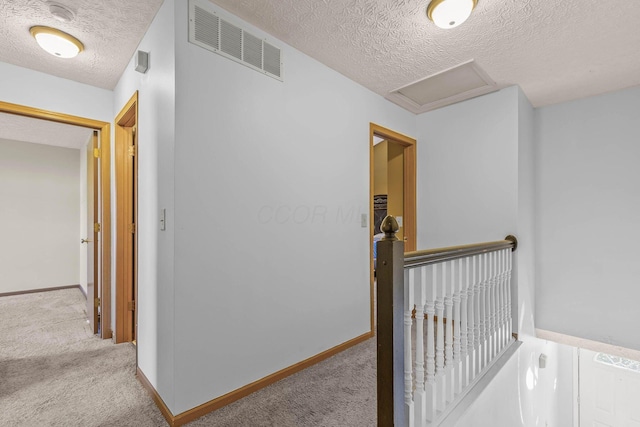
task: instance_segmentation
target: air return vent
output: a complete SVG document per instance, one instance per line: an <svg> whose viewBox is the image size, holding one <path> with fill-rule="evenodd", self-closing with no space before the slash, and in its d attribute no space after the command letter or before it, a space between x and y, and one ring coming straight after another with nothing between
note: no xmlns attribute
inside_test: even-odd
<svg viewBox="0 0 640 427"><path fill-rule="evenodd" d="M221 17L213 5L208 0L189 0L189 41L194 44L240 63L267 75L282 81L282 68L281 49L246 31L239 26Z"/></svg>
<svg viewBox="0 0 640 427"><path fill-rule="evenodd" d="M498 89L496 83L472 60L428 77L388 93L386 98L415 113L421 113L492 92Z"/></svg>

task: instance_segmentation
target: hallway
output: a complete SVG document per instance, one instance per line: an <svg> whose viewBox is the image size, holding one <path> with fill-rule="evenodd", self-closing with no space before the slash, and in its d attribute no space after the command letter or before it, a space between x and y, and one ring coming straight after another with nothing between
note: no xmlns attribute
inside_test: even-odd
<svg viewBox="0 0 640 427"><path fill-rule="evenodd" d="M135 378L135 348L129 344L113 345L110 340L100 340L92 334L86 321L84 296L76 289L0 297L0 425L13 426L163 426L167 424L151 398ZM375 340L365 342L186 425L226 427L253 426L303 427L310 426L374 426L376 421L375 396Z"/></svg>

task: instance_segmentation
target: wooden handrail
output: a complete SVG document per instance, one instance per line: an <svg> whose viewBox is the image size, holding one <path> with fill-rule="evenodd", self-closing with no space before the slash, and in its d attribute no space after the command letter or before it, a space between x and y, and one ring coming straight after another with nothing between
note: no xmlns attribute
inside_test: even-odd
<svg viewBox="0 0 640 427"><path fill-rule="evenodd" d="M517 241L516 237L512 235L508 235L504 240L489 242L456 246L441 248L424 250L405 253L404 262L404 267L413 267L438 263L495 251L510 248L515 251L517 247Z"/></svg>

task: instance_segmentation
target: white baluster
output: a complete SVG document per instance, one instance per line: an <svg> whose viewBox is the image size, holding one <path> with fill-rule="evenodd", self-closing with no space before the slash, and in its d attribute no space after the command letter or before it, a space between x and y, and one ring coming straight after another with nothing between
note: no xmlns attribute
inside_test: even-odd
<svg viewBox="0 0 640 427"><path fill-rule="evenodd" d="M475 354L474 371L474 377L479 374L481 367L481 351L482 329L481 321L482 317L482 296L481 261L482 260L481 255L474 257L474 284L474 302L475 306L474 335L474 350Z"/></svg>
<svg viewBox="0 0 640 427"><path fill-rule="evenodd" d="M501 303L500 307L501 323L501 348L505 347L508 341L507 330L507 301L506 278L505 269L506 259L508 248L500 252L500 282Z"/></svg>
<svg viewBox="0 0 640 427"><path fill-rule="evenodd" d="M500 353L504 344L504 332L503 315L502 304L504 300L502 293L502 250L498 250L495 255L496 259L495 263L496 267L496 321L496 352Z"/></svg>
<svg viewBox="0 0 640 427"><path fill-rule="evenodd" d="M488 254L489 258L489 273L490 281L489 279L490 293L490 335L489 360L493 360L496 354L497 321L496 316L497 309L496 298L496 277L495 258L496 252L492 252Z"/></svg>
<svg viewBox="0 0 640 427"><path fill-rule="evenodd" d="M498 251L496 254L496 290L497 294L496 299L496 316L498 341L497 353L501 352L504 345L504 312L503 308L504 300L504 296L502 282L502 251Z"/></svg>
<svg viewBox="0 0 640 427"><path fill-rule="evenodd" d="M453 308L452 324L453 330L453 352L454 370L453 374L454 378L454 394L458 394L461 392L462 382L461 345L461 295L460 291L461 287L461 270L462 260L452 261Z"/></svg>
<svg viewBox="0 0 640 427"><path fill-rule="evenodd" d="M414 406L416 413L416 425L422 426L426 420L425 405L425 381L424 358L424 314L426 291L426 281L423 279L426 274L426 268L422 267L418 269L412 269L414 275L413 280L415 287L416 310L415 314L416 328L415 363L415 379L416 384L414 394ZM419 273L418 281L415 278L415 273Z"/></svg>
<svg viewBox="0 0 640 427"><path fill-rule="evenodd" d="M412 355L412 341L411 337L412 319L412 314L414 306L414 288L410 276L413 269L408 269L404 268L404 275L405 298L404 305L404 379L405 391L404 395L405 405L405 411L409 411L412 406L413 396ZM408 413L406 419L411 419Z"/></svg>
<svg viewBox="0 0 640 427"><path fill-rule="evenodd" d="M487 303L487 271L486 256L481 253L479 262L480 282L480 335L481 333L480 342L480 371L486 366L487 359L486 354L486 350L488 338L488 329L487 320L488 316Z"/></svg>
<svg viewBox="0 0 640 427"><path fill-rule="evenodd" d="M436 326L436 376L437 388L436 392L437 410L444 410L446 400L445 383L445 353L444 330L444 293L442 287L442 282L438 281L437 283L437 295L435 305L437 319ZM442 280L444 280L446 269L441 265L442 275Z"/></svg>
<svg viewBox="0 0 640 427"><path fill-rule="evenodd" d="M494 327L492 323L493 317L493 287L492 285L493 281L491 267L491 254L486 254L487 270L487 336L487 365L493 358L493 348L492 344L494 339L493 336L493 331Z"/></svg>
<svg viewBox="0 0 640 427"><path fill-rule="evenodd" d="M491 341L491 291L490 260L489 254L485 254L484 259L485 277L484 281L485 287L485 337L484 342L486 348L484 354L485 359L483 367L487 366L491 360L491 349L490 345Z"/></svg>
<svg viewBox="0 0 640 427"><path fill-rule="evenodd" d="M426 309L427 334L426 369L426 385L425 389L426 399L426 417L428 421L434 421L437 407L436 404L436 378L435 345L434 317L435 313L435 307L437 275L437 270L436 265L432 265L432 282L427 284L426 291L427 296L425 305ZM426 270L422 281L426 281L427 277Z"/></svg>
<svg viewBox="0 0 640 427"><path fill-rule="evenodd" d="M447 402L452 402L454 394L454 372L455 362L453 358L453 313L452 286L453 278L450 273L448 278L446 274L448 265L444 262L443 269L443 278L445 290L445 306L446 310L445 317L445 350L446 382L446 394ZM451 273L453 273L453 269L451 269Z"/></svg>
<svg viewBox="0 0 640 427"><path fill-rule="evenodd" d="M467 293L468 297L468 315L467 319L468 325L468 349L469 367L468 371L469 383L473 380L475 376L476 357L475 346L477 325L475 321L476 305L477 298L475 296L476 285L475 280L475 267L476 257L469 257L467 260L467 280L469 285Z"/></svg>
<svg viewBox="0 0 640 427"><path fill-rule="evenodd" d="M468 291L469 287L469 257L460 260L459 265L460 287L460 298L461 302L460 313L460 348L462 365L461 363L461 390L465 388L469 382L469 368L468 343L469 338L468 329L468 315L469 309L468 305L469 299Z"/></svg>
<svg viewBox="0 0 640 427"><path fill-rule="evenodd" d="M512 252L509 252L507 258L507 311L508 319L507 317L508 325L507 329L508 333L508 340L510 341L512 337L512 315L511 292L511 283L513 256Z"/></svg>

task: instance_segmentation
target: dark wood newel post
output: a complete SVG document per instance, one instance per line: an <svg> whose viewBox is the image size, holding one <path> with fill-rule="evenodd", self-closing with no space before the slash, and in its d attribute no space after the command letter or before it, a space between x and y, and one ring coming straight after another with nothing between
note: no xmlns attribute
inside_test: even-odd
<svg viewBox="0 0 640 427"><path fill-rule="evenodd" d="M377 244L377 261L376 265L377 287L377 412L379 427L402 427L406 426L404 404L404 317L403 313L404 301L404 242L398 240L396 234L399 229L396 219L392 216L386 216L381 225L381 229L386 235Z"/></svg>

